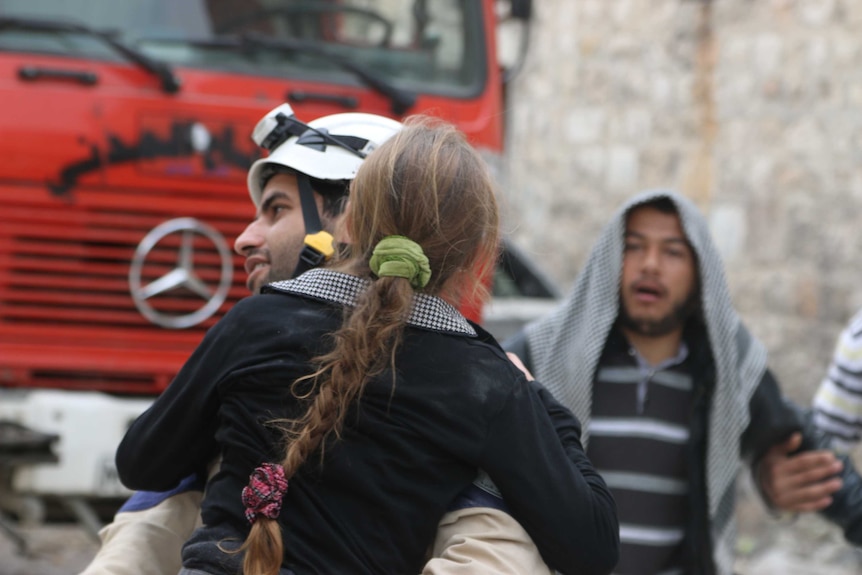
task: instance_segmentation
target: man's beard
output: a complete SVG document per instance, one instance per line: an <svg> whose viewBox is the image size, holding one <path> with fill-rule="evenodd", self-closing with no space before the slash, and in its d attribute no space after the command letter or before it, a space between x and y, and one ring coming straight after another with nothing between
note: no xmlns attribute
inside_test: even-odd
<svg viewBox="0 0 862 575"><path fill-rule="evenodd" d="M279 250L274 255L269 248L262 250L268 262L268 269L266 275L259 279L259 284L256 289L252 289L253 293L260 293L262 287L268 284L293 279L299 260L299 256L304 246L304 241L297 245L289 248L283 248ZM279 254L296 254L295 257L283 257Z"/></svg>
<svg viewBox="0 0 862 575"><path fill-rule="evenodd" d="M696 311L698 302L698 290L692 290L687 299L676 304L669 313L658 319L633 318L627 311L621 297L619 305L619 322L622 327L630 330L635 333L649 337L660 337L671 333L683 326Z"/></svg>
<svg viewBox="0 0 862 575"><path fill-rule="evenodd" d="M252 293L259 294L264 286L271 283L287 280L292 278L296 269L296 262L287 262L283 263L279 262L279 265L274 266L270 264L265 276L256 279L256 286L249 285L247 286Z"/></svg>

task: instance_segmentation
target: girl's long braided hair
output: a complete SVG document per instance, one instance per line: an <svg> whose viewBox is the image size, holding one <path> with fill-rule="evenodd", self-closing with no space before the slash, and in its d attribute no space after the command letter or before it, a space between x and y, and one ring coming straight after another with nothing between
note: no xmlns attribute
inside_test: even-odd
<svg viewBox="0 0 862 575"><path fill-rule="evenodd" d="M291 478L313 453L322 451L328 436L339 437L350 404L361 396L365 383L393 364L415 293L408 279L397 277L375 277L368 264L377 242L390 235L402 235L419 244L430 262L431 278L421 291L445 298L456 305L465 298L485 297L483 277L492 271L498 252L498 211L492 179L483 160L454 126L424 117L408 118L403 129L367 158L353 182L346 214L346 228L351 240L347 255L336 265L337 269L374 281L347 312L341 327L333 336L334 348L313 360L316 372L296 382L312 380L312 391L294 394L310 403L306 413L299 419L278 421L286 436L286 455L282 463L287 478ZM283 561L283 539L278 521L259 516L242 548L245 552L243 571L246 575L277 575Z"/></svg>

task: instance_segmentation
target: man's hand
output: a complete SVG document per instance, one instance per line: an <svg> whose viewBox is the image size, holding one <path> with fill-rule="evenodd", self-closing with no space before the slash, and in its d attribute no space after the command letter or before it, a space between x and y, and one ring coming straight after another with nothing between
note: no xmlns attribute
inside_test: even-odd
<svg viewBox="0 0 862 575"><path fill-rule="evenodd" d="M521 359L513 352L507 352L506 354L512 363L522 371L525 375L528 381L533 381L534 377L533 376L523 363Z"/></svg>
<svg viewBox="0 0 862 575"><path fill-rule="evenodd" d="M829 450L810 451L791 455L802 443L801 433L794 433L785 442L775 445L766 452L759 462L757 477L762 491L769 500L772 506L782 511L801 512L817 511L828 507L832 501L831 495L842 487L841 479L834 477L842 468L844 464Z"/></svg>

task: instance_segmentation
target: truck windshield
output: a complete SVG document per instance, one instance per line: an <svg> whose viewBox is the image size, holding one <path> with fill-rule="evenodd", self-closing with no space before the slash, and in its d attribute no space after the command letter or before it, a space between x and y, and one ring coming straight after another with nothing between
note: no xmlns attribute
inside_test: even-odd
<svg viewBox="0 0 862 575"><path fill-rule="evenodd" d="M101 31L158 61L174 65L325 82L354 83L361 81L343 64L346 59L404 90L468 98L482 91L485 72L484 37L480 1L469 0L183 0L0 0L0 12L4 17L48 20L56 22L85 23L91 29ZM71 30L38 31L9 28L0 31L0 51L23 51L122 61L122 57L103 42ZM284 41L319 47L311 50L283 50ZM244 42L242 38L267 38L283 42Z"/></svg>

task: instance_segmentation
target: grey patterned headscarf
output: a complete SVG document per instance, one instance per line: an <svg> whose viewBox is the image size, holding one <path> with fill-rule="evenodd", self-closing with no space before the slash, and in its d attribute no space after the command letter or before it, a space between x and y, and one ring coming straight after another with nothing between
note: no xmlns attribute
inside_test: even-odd
<svg viewBox="0 0 862 575"><path fill-rule="evenodd" d="M722 261L711 238L706 221L693 203L685 197L671 191L653 190L635 196L618 211L601 234L572 290L559 308L548 316L527 326L526 331L535 376L565 405L573 411L583 424L585 445L588 440L594 375L609 333L617 317L626 215L633 207L662 198L671 199L679 213L684 231L698 258L703 313L716 369L716 379L709 414L706 467L709 511L717 567L720 574L731 573L735 538L733 515L735 500L735 480L740 467L740 438L749 421L748 403L766 368L766 352L762 344L749 335L733 308L724 273Z"/></svg>

